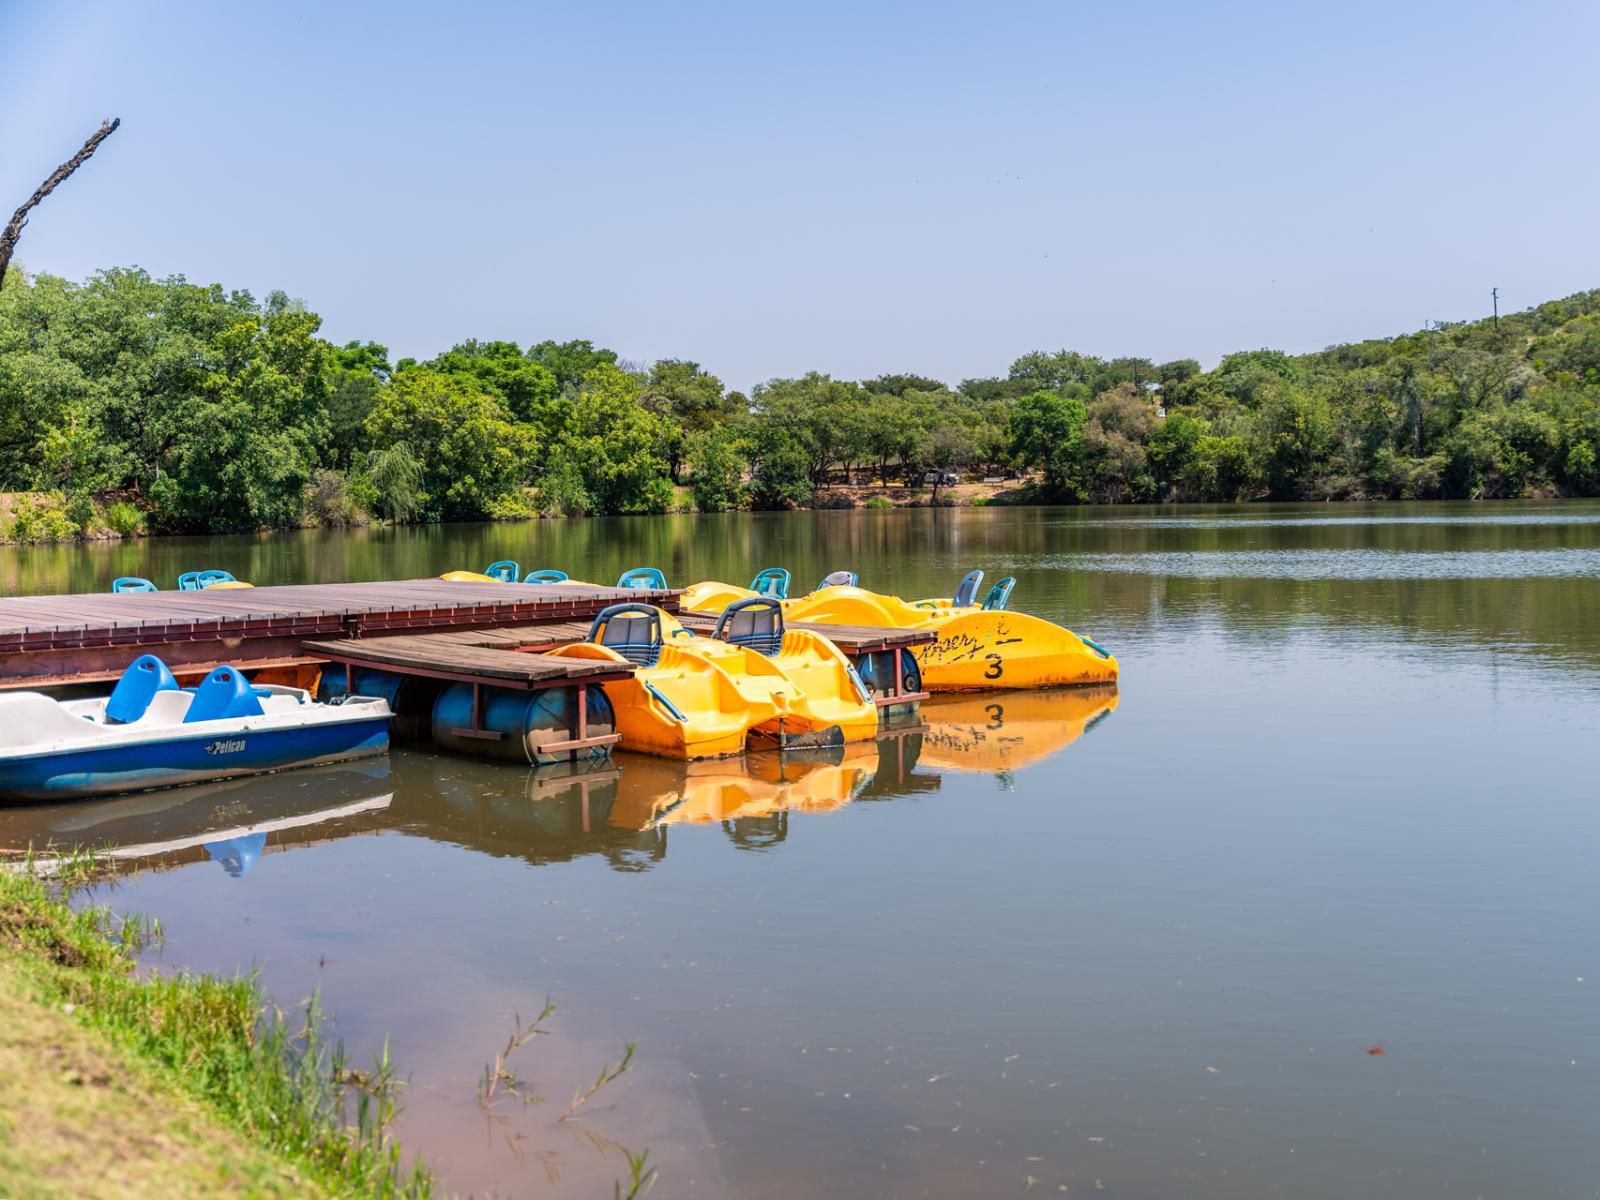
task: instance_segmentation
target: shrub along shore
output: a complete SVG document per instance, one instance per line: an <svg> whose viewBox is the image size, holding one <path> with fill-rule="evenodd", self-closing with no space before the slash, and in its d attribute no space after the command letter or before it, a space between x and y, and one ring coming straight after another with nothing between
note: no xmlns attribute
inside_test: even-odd
<svg viewBox="0 0 1600 1200"><path fill-rule="evenodd" d="M396 1111L396 1081L387 1061L357 1065L319 1041L316 1007L285 1016L266 1003L254 979L135 973L134 956L161 931L135 919L119 921L104 907L71 908L60 899L61 878L52 884L26 870L0 868L0 1193L32 1197L371 1197L425 1200L433 1183L421 1166L402 1167L400 1152L386 1134ZM64 878L82 882L92 863L67 861Z"/></svg>
<svg viewBox="0 0 1600 1200"><path fill-rule="evenodd" d="M988 502L1069 503L1557 497L1600 495L1600 289L1490 320L1453 323L1301 355L1256 349L1229 355L1208 372L1192 359L1102 358L1069 350L1023 354L1004 375L949 383L913 373L850 382L819 373L764 382L745 396L687 358L632 365L589 341L466 341L426 361L398 360L376 341L333 344L319 337L320 317L279 291L258 302L251 294L118 267L81 282L12 270L0 292L0 488L7 491L0 538L22 542L154 532L228 532L382 520L404 522L860 504L862 486L913 502L948 502L938 489L919 490L928 473L1020 481Z"/></svg>

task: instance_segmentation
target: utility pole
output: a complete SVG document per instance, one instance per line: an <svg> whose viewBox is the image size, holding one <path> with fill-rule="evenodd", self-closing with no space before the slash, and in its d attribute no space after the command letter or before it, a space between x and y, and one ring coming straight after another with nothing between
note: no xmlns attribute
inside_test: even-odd
<svg viewBox="0 0 1600 1200"><path fill-rule="evenodd" d="M1498 332L1498 288L1492 288L1493 314L1493 319L1495 331Z"/></svg>

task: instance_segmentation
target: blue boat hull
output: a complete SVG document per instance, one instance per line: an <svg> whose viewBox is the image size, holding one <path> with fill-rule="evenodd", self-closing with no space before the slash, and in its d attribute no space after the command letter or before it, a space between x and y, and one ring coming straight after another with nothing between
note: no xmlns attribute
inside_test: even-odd
<svg viewBox="0 0 1600 1200"><path fill-rule="evenodd" d="M388 746L388 717L324 723L289 728L169 738L158 741L74 750L0 760L0 800L17 801L63 800L152 789L318 764L382 753Z"/></svg>

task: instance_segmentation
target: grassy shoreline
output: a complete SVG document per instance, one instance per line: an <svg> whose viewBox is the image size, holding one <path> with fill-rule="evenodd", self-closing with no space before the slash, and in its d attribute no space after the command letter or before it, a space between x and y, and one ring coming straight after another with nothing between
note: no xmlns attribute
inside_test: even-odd
<svg viewBox="0 0 1600 1200"><path fill-rule="evenodd" d="M397 1111L397 1081L386 1056L364 1068L347 1061L341 1047L321 1043L315 1001L301 1014L282 1014L268 1003L254 978L137 974L135 956L161 932L143 921L118 919L103 906L74 910L61 899L57 887L29 871L0 870L0 1193L8 1197L357 1197L426 1200L434 1184L423 1165L404 1165L388 1130ZM87 864L72 862L70 876L82 881Z"/></svg>

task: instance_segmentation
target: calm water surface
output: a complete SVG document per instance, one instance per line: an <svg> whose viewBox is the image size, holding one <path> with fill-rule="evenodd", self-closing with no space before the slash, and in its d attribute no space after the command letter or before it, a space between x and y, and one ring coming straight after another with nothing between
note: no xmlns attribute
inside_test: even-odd
<svg viewBox="0 0 1600 1200"><path fill-rule="evenodd" d="M429 575L507 557L607 583L630 565L660 565L679 584L786 564L801 581L853 566L868 586L910 597L948 593L966 568L1017 576L1016 606L1090 634L1120 654L1121 694L987 695L928 705L925 728L823 761L678 765L620 756L615 770L555 777L412 750L372 764L68 808L0 813L3 842L39 836L165 846L159 865L101 894L166 926L159 966L259 971L280 1004L320 991L347 1045L391 1050L412 1076L400 1133L458 1194L609 1196L622 1146L650 1149L661 1197L1084 1195L1137 1198L1587 1196L1599 1190L1600 815L1593 784L1600 686L1600 506L1554 505L907 511L645 519L203 540L5 552L0 591L99 590L115 576L221 566L259 583ZM513 1026L552 997L559 1012L512 1064L544 1102L479 1108L474 1083ZM638 1066L565 1126L555 1120L569 1096L634 1040ZM231 827L267 820L267 838L230 837Z"/></svg>

